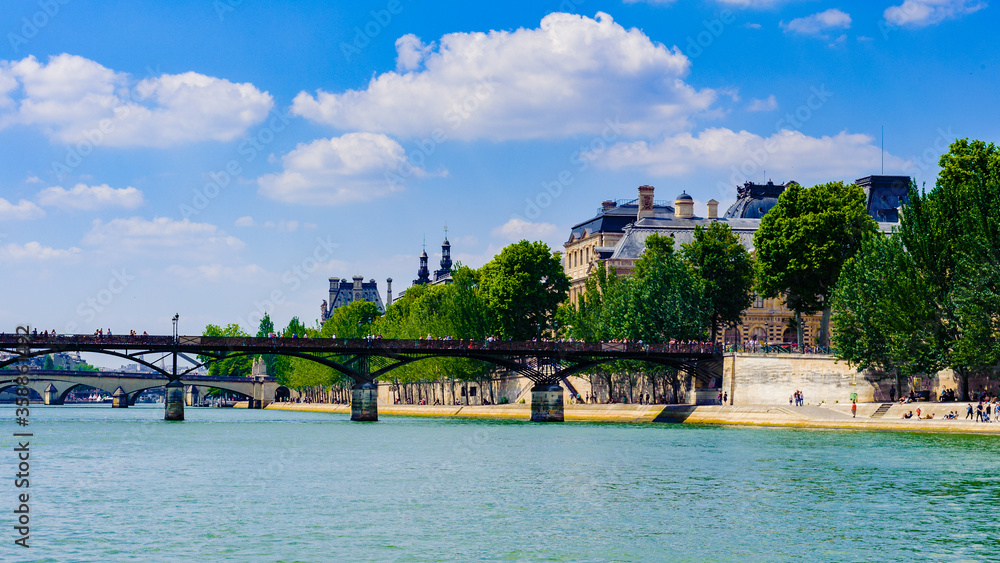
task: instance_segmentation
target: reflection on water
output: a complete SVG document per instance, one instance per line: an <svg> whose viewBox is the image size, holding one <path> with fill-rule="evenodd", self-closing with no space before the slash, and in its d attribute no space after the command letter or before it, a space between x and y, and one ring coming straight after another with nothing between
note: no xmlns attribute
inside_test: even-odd
<svg viewBox="0 0 1000 563"><path fill-rule="evenodd" d="M386 417L376 424L350 423L346 415L223 409L187 409L185 423L164 423L162 406L114 409L102 406L32 407L32 559L60 560L201 560L268 561L318 560L421 561L480 559L762 561L789 559L829 561L996 558L994 505L1000 494L996 437L652 425L540 424ZM12 481L4 478L3 499L14 499ZM10 457L11 439L4 436L5 468ZM12 421L13 410L3 407L0 416Z"/></svg>

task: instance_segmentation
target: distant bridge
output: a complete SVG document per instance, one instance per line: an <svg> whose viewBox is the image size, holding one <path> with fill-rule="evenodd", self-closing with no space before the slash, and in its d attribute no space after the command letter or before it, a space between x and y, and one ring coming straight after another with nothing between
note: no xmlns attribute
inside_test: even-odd
<svg viewBox="0 0 1000 563"><path fill-rule="evenodd" d="M5 335L0 335L0 351L10 352L14 357L0 363L1 368L38 356L69 351L108 354L133 361L163 375L168 381L190 380L190 373L199 367L227 358L271 354L303 358L329 367L353 379L352 420L377 420L377 379L398 367L429 358L456 357L480 360L514 372L535 382L533 390L533 419L562 420L562 390L558 383L569 376L604 363L620 360L639 360L674 368L693 377L705 380L721 375L721 347L707 343L660 343L578 342L532 341L528 342L449 340L332 339L181 336ZM178 355L194 365L182 371L177 368ZM172 371L155 365L172 355Z"/></svg>
<svg viewBox="0 0 1000 563"><path fill-rule="evenodd" d="M45 404L63 404L67 395L81 386L91 387L113 395L120 388L125 395L128 404L134 404L137 396L146 390L164 386L171 380L160 374L121 372L105 372L50 370L33 370L28 373L28 387L42 397ZM188 374L179 379L191 400L191 387L213 387L243 396L250 400L257 399L267 403L273 402L275 398L288 395L288 389L278 384L275 378L266 376L238 377L207 376ZM17 370L0 370L0 392L16 387Z"/></svg>

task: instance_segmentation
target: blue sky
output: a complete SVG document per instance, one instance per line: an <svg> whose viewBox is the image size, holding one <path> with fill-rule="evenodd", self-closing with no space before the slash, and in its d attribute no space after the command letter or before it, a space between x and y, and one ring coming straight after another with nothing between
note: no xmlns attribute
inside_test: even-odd
<svg viewBox="0 0 1000 563"><path fill-rule="evenodd" d="M20 322L65 332L91 332L97 328L167 333L173 313L180 313L182 333L197 333L208 323L238 322L252 330L265 309L282 325L294 314L312 324L331 277L365 276L400 291L414 279L423 239L435 264L446 224L456 260L478 267L505 245L520 238L541 239L560 250L572 224L590 217L603 199L633 197L639 184L655 185L657 199L672 199L683 190L694 196L699 215L711 197L728 206L741 182L852 180L884 170L933 184L937 157L955 137L998 138L996 8L978 0L895 0L880 2L737 0L610 2L587 0L470 4L416 1L267 3L246 1L98 2L52 0L9 3L0 19L0 255L4 268L0 323L8 331Z"/></svg>

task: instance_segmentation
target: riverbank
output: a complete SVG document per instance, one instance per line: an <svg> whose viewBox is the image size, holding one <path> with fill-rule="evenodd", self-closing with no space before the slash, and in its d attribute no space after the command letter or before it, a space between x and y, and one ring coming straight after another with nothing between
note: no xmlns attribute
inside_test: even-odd
<svg viewBox="0 0 1000 563"><path fill-rule="evenodd" d="M566 405L564 413L566 422L627 423L673 423L808 428L821 428L898 431L1000 434L1000 423L977 423L970 419L965 419L965 403L917 403L902 405L894 404L879 418L872 417L880 407L880 403L858 404L857 418L852 418L849 404L794 407L782 405L722 406L660 405ZM379 404L379 416L414 416L523 421L530 420L530 406L526 404L477 406L384 405ZM267 409L350 414L350 405L337 405L313 403L273 403ZM902 415L919 407L923 416L933 413L934 419L903 419ZM941 418L950 411L958 411L960 419L950 420Z"/></svg>

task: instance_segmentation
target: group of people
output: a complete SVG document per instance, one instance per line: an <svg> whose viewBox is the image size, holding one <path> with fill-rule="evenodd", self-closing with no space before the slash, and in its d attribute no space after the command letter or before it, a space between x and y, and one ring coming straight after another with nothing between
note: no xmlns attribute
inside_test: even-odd
<svg viewBox="0 0 1000 563"><path fill-rule="evenodd" d="M975 422L1000 422L1000 399L995 397L991 399L983 396L974 408L972 402L968 403L967 408L966 419L972 419L975 412Z"/></svg>
<svg viewBox="0 0 1000 563"><path fill-rule="evenodd" d="M914 418L914 416L918 419L934 419L934 413L928 413L925 415L921 415L922 410L918 407L915 412L913 411L909 411L903 414L901 418L905 419L909 419ZM951 412L943 418L954 418L954 416L948 416L952 414Z"/></svg>
<svg viewBox="0 0 1000 563"><path fill-rule="evenodd" d="M804 405L804 397L802 391L797 390L789 397L789 405L800 406Z"/></svg>

